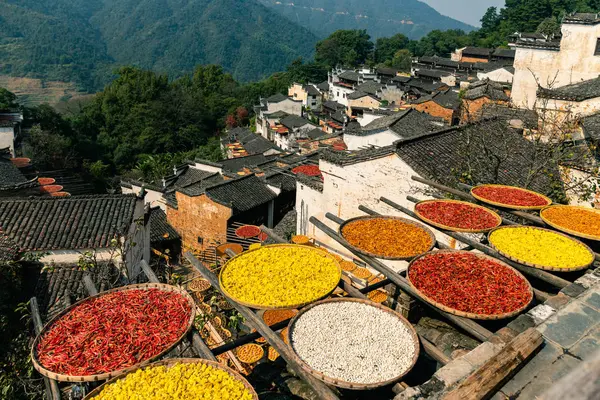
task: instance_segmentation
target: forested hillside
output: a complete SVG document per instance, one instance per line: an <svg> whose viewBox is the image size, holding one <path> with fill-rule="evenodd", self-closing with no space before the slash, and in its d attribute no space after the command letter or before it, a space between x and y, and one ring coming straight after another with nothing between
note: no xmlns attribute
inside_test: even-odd
<svg viewBox="0 0 600 400"><path fill-rule="evenodd" d="M434 29L461 29L469 32L474 27L442 15L430 6L418 0L300 0L289 1L269 0L259 0L264 4L288 18L294 22L311 30L322 36L326 36L337 30L344 29L363 29L372 37L377 38L401 33L412 39L418 39Z"/></svg>
<svg viewBox="0 0 600 400"><path fill-rule="evenodd" d="M112 77L112 70L119 65L137 65L176 77L191 71L198 64L219 64L241 81L256 80L283 69L298 57L311 58L317 37L307 30L294 24L253 0L0 0L0 73L17 76L40 77L49 80L73 81L89 90L101 89Z"/></svg>

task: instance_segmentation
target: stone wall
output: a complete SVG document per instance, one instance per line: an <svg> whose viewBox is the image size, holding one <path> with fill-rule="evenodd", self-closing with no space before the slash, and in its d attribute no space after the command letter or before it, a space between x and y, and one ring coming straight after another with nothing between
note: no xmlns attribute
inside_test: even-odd
<svg viewBox="0 0 600 400"><path fill-rule="evenodd" d="M445 108L441 106L433 101L428 101L423 103L414 105L413 108L421 112L424 112L434 117L443 118L449 124L451 125L454 114L454 110Z"/></svg>
<svg viewBox="0 0 600 400"><path fill-rule="evenodd" d="M182 239L182 244L184 248L189 248L197 250L203 250L214 245L216 241L226 242L227 224L232 214L231 209L215 202L210 199L205 195L194 197L187 196L179 192L176 192L178 207L177 209L167 207L167 220L180 235ZM201 244L199 238L203 239Z"/></svg>
<svg viewBox="0 0 600 400"><path fill-rule="evenodd" d="M347 115L350 116L352 115L352 107L358 107L367 108L378 109L380 105L380 101L370 96L365 96L357 99L348 100L348 106Z"/></svg>

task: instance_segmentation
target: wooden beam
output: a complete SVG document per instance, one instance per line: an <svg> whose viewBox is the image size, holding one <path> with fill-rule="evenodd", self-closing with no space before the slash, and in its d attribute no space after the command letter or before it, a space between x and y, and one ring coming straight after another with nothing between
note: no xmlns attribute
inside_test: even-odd
<svg viewBox="0 0 600 400"><path fill-rule="evenodd" d="M470 375L453 390L441 398L444 400L477 400L490 397L506 379L516 372L520 365L530 357L544 341L542 335L534 328L530 328L517 336L495 355Z"/></svg>
<svg viewBox="0 0 600 400"><path fill-rule="evenodd" d="M198 271L202 276L210 282L214 289L219 291L234 307L245 319L248 325L259 332L287 363L297 375L310 385L318 397L324 400L336 400L340 398L326 385L312 376L301 367L297 356L284 341L280 338L279 334L275 333L262 319L257 316L255 312L229 298L221 291L218 278L207 268L190 252L186 252L185 257Z"/></svg>
<svg viewBox="0 0 600 400"><path fill-rule="evenodd" d="M37 299L36 297L32 297L29 303L33 321L35 334L39 335L43 329L43 325L40 314ZM57 381L50 379L42 375L46 389L46 395L48 399L53 400L61 400L61 393L59 389Z"/></svg>
<svg viewBox="0 0 600 400"><path fill-rule="evenodd" d="M89 274L86 274L83 278L83 280L84 286L89 296L93 296L98 294L98 291Z"/></svg>
<svg viewBox="0 0 600 400"><path fill-rule="evenodd" d="M159 279L157 277L150 267L148 263L144 260L141 260L140 263L141 268L146 275L149 281L153 283L160 283Z"/></svg>
<svg viewBox="0 0 600 400"><path fill-rule="evenodd" d="M488 255L498 259L510 265L514 268L527 275L534 277L561 289L571 284L571 282L549 273L541 270L523 265L512 261L502 255L490 247L482 244L464 235L455 232L444 230L440 228L434 228L437 230ZM380 200L391 207L408 215L416 217L416 214L407 208L384 197L381 197Z"/></svg>
<svg viewBox="0 0 600 400"><path fill-rule="evenodd" d="M263 225L260 226L260 227L262 231L268 235L272 240L278 243L287 243L287 240L279 236L271 229Z"/></svg>
<svg viewBox="0 0 600 400"><path fill-rule="evenodd" d="M411 287L407 280L381 262L375 259L356 252L348 243L333 230L322 222L313 216L309 221L314 225L347 249L356 257L362 260L370 266L381 273L399 287L403 291L446 318L451 321L456 325L460 327L471 335L481 341L485 341L494 334L475 322L468 319L447 313L435 307L421 298L417 292ZM334 217L343 222L343 221L327 212L326 217Z"/></svg>

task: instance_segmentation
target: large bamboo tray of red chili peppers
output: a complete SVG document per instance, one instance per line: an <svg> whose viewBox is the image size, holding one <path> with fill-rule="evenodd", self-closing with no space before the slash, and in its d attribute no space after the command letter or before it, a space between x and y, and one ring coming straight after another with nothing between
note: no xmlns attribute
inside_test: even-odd
<svg viewBox="0 0 600 400"><path fill-rule="evenodd" d="M415 214L423 221L433 226L450 231L472 233L480 233L487 232L501 225L502 221L501 217L496 213L482 206L467 202L454 200L445 200L427 200L419 202L415 206Z"/></svg>
<svg viewBox="0 0 600 400"><path fill-rule="evenodd" d="M474 187L470 191L472 196L478 200L489 204L505 208L520 210L539 210L551 204L552 200L546 196L536 192L518 187L493 184L487 184Z"/></svg>
<svg viewBox="0 0 600 400"><path fill-rule="evenodd" d="M181 341L192 327L195 315L195 305L190 295L185 291L173 286L154 283L127 286L106 291L79 301L63 311L50 321L36 338L32 347L31 354L33 365L41 374L54 380L72 382L105 380L145 365L165 354Z"/></svg>
<svg viewBox="0 0 600 400"><path fill-rule="evenodd" d="M420 295L423 299L438 308L449 313L471 319L486 320L495 320L509 318L519 314L525 310L533 299L533 289L525 277L516 270L508 265L487 255L467 251L441 250L426 254L412 261L407 269L407 276L411 285Z"/></svg>

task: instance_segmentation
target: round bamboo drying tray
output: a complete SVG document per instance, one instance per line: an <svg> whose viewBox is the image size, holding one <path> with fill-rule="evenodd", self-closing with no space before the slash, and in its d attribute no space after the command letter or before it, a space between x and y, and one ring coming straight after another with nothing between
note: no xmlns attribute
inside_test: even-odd
<svg viewBox="0 0 600 400"><path fill-rule="evenodd" d="M534 191L518 187L505 185L493 184L486 184L473 187L470 192L471 196L482 202L504 208L518 210L539 210L552 204L552 200L546 196ZM479 196L474 193L474 190L482 187L499 187L515 189L521 190L541 197L546 200L547 204L539 206L522 206L506 204L493 201Z"/></svg>
<svg viewBox="0 0 600 400"><path fill-rule="evenodd" d="M564 205L551 205L544 208L540 211L540 216L543 221L548 225L556 229L571 235L586 239L597 241L600 241L600 236L587 234L565 227L550 220L544 217L544 211L548 209L555 208L565 207L575 209L580 209L600 215L600 210L592 208L580 206Z"/></svg>
<svg viewBox="0 0 600 400"><path fill-rule="evenodd" d="M509 265L488 255L459 250L439 250L437 251L431 252L413 260L409 265L406 272L406 276L411 286L423 299L437 308L454 315L460 316L465 318L481 320L499 320L513 317L523 312L529 305L533 299L533 289L525 277L518 271ZM441 253L467 253L472 254L482 259L488 259L509 269L527 283L530 299L528 303L522 307L509 313L499 314L479 314L466 312L454 309L447 306L432 299L426 295L415 286L410 279L410 270L413 264L418 260L431 254L438 254Z"/></svg>
<svg viewBox="0 0 600 400"><path fill-rule="evenodd" d="M464 201L452 200L440 200L436 199L434 200L426 200L418 202L415 206L414 209L415 214L423 221L430 225L437 227L441 229L450 231L468 233L481 233L488 232L502 224L502 218L495 212L487 208L480 205L475 204ZM436 202L443 202L467 205L474 208L483 210L494 217L496 220L495 226L489 228L481 229L468 229L449 226L434 221L430 219L423 216L418 210L418 206L422 204L430 203L434 203Z"/></svg>
<svg viewBox="0 0 600 400"><path fill-rule="evenodd" d="M376 303L380 304L386 301L389 297L387 293L386 293L382 290L376 290L371 292L367 295L368 299Z"/></svg>
<svg viewBox="0 0 600 400"><path fill-rule="evenodd" d="M37 336L32 346L31 355L32 362L36 370L42 375L54 380L66 382L90 382L110 379L116 376L146 365L168 353L171 350L184 338L190 330L194 322L195 316L195 304L193 299L186 291L170 285L155 283L147 283L130 285L113 289L88 297L77 302L64 310L47 323L42 330ZM77 306L91 299L100 297L107 294L137 289L147 290L150 289L157 289L169 292L175 292L186 298L189 303L191 309L190 316L186 329L178 339L163 351L155 356L129 367L118 370L105 373L82 376L68 375L52 372L41 365L38 359L37 347L41 339L57 320L68 313Z"/></svg>
<svg viewBox="0 0 600 400"><path fill-rule="evenodd" d="M401 217L380 215L382 216L363 216L357 217L347 220L339 226L338 231L339 234L353 250L361 254L372 257L387 260L409 260L419 256L428 252L435 246L436 239L432 231L427 227L420 223ZM381 255L375 254L359 248L349 243L345 238L343 234L343 228L349 224L358 220L369 220L372 219L392 219L400 221L407 224L410 224L416 227L420 228L428 234L431 240L431 244L427 250L421 253L409 256L401 257L388 257Z"/></svg>
<svg viewBox="0 0 600 400"><path fill-rule="evenodd" d="M239 254L243 252L243 246L239 244L235 243L226 243L216 247L216 251L218 256L220 257L224 256L228 256L226 252L228 249L233 251L234 253Z"/></svg>
<svg viewBox="0 0 600 400"><path fill-rule="evenodd" d="M242 362L246 364L252 364L259 361L263 358L265 353L263 348L259 344L249 343L239 347L236 351L236 355L238 359ZM256 354L251 357L246 357L246 355L239 353L244 351L246 349L252 349Z"/></svg>
<svg viewBox="0 0 600 400"><path fill-rule="evenodd" d="M211 288L210 282L208 280L201 278L197 278L192 280L192 281L188 283L188 289L194 292L197 292L202 293L206 291Z"/></svg>
<svg viewBox="0 0 600 400"><path fill-rule="evenodd" d="M332 298L316 302L304 308L291 320L285 333L286 338L285 342L289 345L296 355L299 363L302 368L311 375L327 384L342 388L354 390L368 390L386 386L398 381L408 373L414 366L419 356L420 346L416 330L402 315L384 306L365 299L349 298ZM366 384L360 384L332 378L322 373L311 368L296 352L293 345L292 338L295 325L299 318L311 309L322 304L333 303L335 302L353 302L365 304L379 309L390 314L400 320L408 329L412 337L414 350L415 350L411 364L403 373L389 380Z"/></svg>
<svg viewBox="0 0 600 400"><path fill-rule="evenodd" d="M302 235L296 235L292 237L291 242L295 244L304 245L306 245L310 243L310 239L308 236Z"/></svg>
<svg viewBox="0 0 600 400"><path fill-rule="evenodd" d="M539 227L513 225L515 226L503 226L495 229L488 233L488 243L492 248L503 256L517 263L538 269L549 271L562 272L571 272L580 271L588 268L593 264L595 257L593 250L586 244L574 238L563 233L548 229ZM524 227L531 229L541 230L553 233L564 237L582 245L590 254L591 260L588 264L572 268L556 268L528 262L517 258L509 254L498 249L490 239L491 235L497 230L506 229L524 228Z"/></svg>
<svg viewBox="0 0 600 400"><path fill-rule="evenodd" d="M261 231L260 227L259 227L255 225L243 225L235 230L235 232L236 236L243 239L247 239L256 237L260 235ZM250 236L243 236L239 234L238 233L239 230L246 227L250 227L254 229L255 231L255 233Z"/></svg>
<svg viewBox="0 0 600 400"><path fill-rule="evenodd" d="M219 276L219 282L222 292L229 298L244 306L255 309L262 310L294 309L297 309L329 296L336 288L342 274L339 262L328 252L319 248L307 246L290 244L274 244L272 245L263 246L259 249L249 250L230 259L221 269ZM275 247L289 247L300 248L304 250L308 249L312 251L320 252L324 255L329 257L335 261L337 268L338 279L329 292L315 299L298 304L294 304L283 306L268 306L248 303L237 299L228 292L224 286L222 280L223 273L230 266L232 261L239 257L245 256L251 252L258 251Z"/></svg>
<svg viewBox="0 0 600 400"><path fill-rule="evenodd" d="M208 360L196 358L175 358L156 362L135 369L162 366L169 367L181 363L191 363L204 364L226 372L236 380L240 381L252 396L253 400L258 400L258 395L254 389L244 377L230 368L220 363ZM117 381L126 377L126 376L135 371L127 371L111 379L95 389L86 396L83 400L92 400L94 397L99 395L105 387L116 382Z"/></svg>

